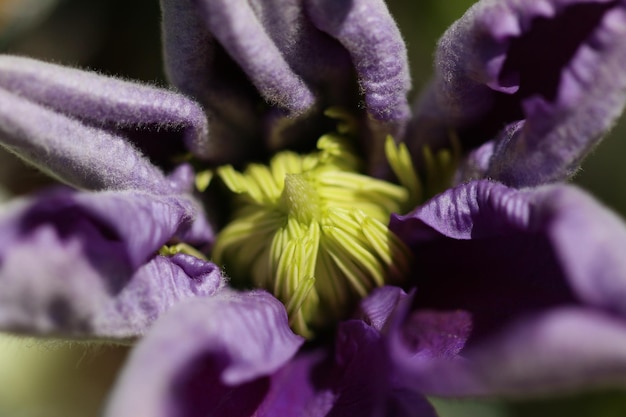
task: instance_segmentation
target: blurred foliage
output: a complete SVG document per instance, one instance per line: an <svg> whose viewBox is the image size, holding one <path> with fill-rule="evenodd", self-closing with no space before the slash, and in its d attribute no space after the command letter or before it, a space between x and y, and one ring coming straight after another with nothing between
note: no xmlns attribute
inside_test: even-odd
<svg viewBox="0 0 626 417"><path fill-rule="evenodd" d="M559 417L563 416L572 417L626 417L626 391L614 389L600 390L539 398L510 400L511 401L499 400L451 399L433 398L431 400L441 417Z"/></svg>
<svg viewBox="0 0 626 417"><path fill-rule="evenodd" d="M25 339L7 335L0 335L0 403L0 416L15 417L83 417L99 415L101 407L117 374L119 368L125 359L128 348L109 345L105 345Z"/></svg>

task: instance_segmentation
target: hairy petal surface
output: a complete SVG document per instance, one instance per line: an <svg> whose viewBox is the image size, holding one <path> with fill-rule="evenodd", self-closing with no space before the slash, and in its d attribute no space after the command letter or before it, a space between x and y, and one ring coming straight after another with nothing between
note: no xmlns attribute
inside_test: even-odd
<svg viewBox="0 0 626 417"><path fill-rule="evenodd" d="M182 303L157 322L153 330L142 340L133 353L115 389L106 414L112 416L127 415L159 417L176 415L185 416L216 415L251 416L269 390L269 376L292 358L304 340L290 331L284 306L269 294L259 291L244 293L222 291L216 296ZM162 361L164 353L169 358Z"/></svg>
<svg viewBox="0 0 626 417"><path fill-rule="evenodd" d="M357 109L360 101L364 100L370 119L389 125L388 130L401 130L409 116L406 95L410 87L405 46L393 21L382 0L346 2L336 5L331 2L288 0L257 1L187 0L162 0L166 66L172 83L199 100L208 111L212 127L210 151L213 158L222 161L245 157L244 152L274 150L289 144L309 147L312 143L302 143L302 131L308 131L307 136L316 137L333 128L332 122L322 116L322 112L331 105ZM360 97L357 77L364 97Z"/></svg>
<svg viewBox="0 0 626 417"><path fill-rule="evenodd" d="M0 144L21 157L59 179L76 187L90 189L139 189L160 193L172 193L172 187L163 175L135 146L145 148L147 153L157 159L172 151L184 152L184 147L200 155L205 151L208 129L207 121L200 107L192 101L172 92L69 68L20 57L2 56L0 60Z"/></svg>
<svg viewBox="0 0 626 417"><path fill-rule="evenodd" d="M515 190L497 183L477 181L448 190L406 216L395 216L390 227L412 247L420 275L416 279L417 291L411 306L398 314L398 323L392 333L392 357L411 387L440 395L519 393L572 387L590 383L624 381L626 364L623 344L626 339L625 307L626 263L615 249L626 246L626 227L617 217L580 190L567 186L548 186L532 190ZM447 329L449 355L430 356L418 355L415 346L434 346L428 333L418 329L434 323L438 329ZM444 327L437 325L439 319L447 316ZM455 338L463 343L454 345Z"/></svg>
<svg viewBox="0 0 626 417"><path fill-rule="evenodd" d="M445 145L450 129L455 130L466 148L472 148L490 140L496 140L489 163L481 172L474 172L469 178L491 177L514 187L530 186L562 180L575 172L582 159L599 140L622 112L626 98L626 77L622 69L626 61L626 46L623 41L626 31L626 3L622 0L557 0L534 2L519 0L483 0L474 5L440 40L436 58L436 77L418 105L412 127L412 144L418 151L426 142L434 140L437 146Z"/></svg>
<svg viewBox="0 0 626 417"><path fill-rule="evenodd" d="M409 110L406 95L410 89L410 80L406 48L399 31L384 2L379 0L355 0L347 2L340 2L329 0L306 0L306 4L312 20L316 26L338 40L349 52L357 72L368 110L376 119L387 121L403 120L409 117Z"/></svg>
<svg viewBox="0 0 626 417"><path fill-rule="evenodd" d="M68 334L80 337L131 337L141 333L156 316L180 299L191 296L213 294L221 284L221 276L214 265L181 255L171 258L155 257L156 251L171 238L188 234L197 213L192 202L182 197L155 196L132 191L91 194L57 190L4 207L0 220L0 279L2 290L0 297L0 325L4 330L45 334ZM211 232L205 229L204 242L198 239L197 244L205 243ZM195 230L194 236L199 239L203 234Z"/></svg>

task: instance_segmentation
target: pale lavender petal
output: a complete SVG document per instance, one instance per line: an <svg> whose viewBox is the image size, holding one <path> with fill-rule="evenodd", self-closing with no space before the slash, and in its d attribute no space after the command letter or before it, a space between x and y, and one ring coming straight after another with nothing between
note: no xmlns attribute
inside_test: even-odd
<svg viewBox="0 0 626 417"><path fill-rule="evenodd" d="M211 67L215 59L213 55L215 50L215 43L201 17L197 12L194 0L161 0L163 49L165 68L170 83L202 103L207 107L206 96L211 92Z"/></svg>
<svg viewBox="0 0 626 417"><path fill-rule="evenodd" d="M200 2L189 0L161 0L163 19L162 24L166 72L171 83L185 93L190 95L203 104L210 121L211 127L210 139L207 149L208 158L214 162L221 163L249 159L264 151L264 134L265 129L262 92L257 91L251 83L250 78L238 65L231 52L223 48L211 32L208 20L207 9L215 6L206 1ZM290 87L301 88L302 95L307 96L307 87L302 85L295 74L289 74L290 70L284 66L284 58L279 58L277 71L287 72ZM229 27L230 18L217 23L223 30L225 37ZM234 2L228 10L248 6ZM267 34L263 38L251 41L259 43L267 42ZM240 61L245 63L247 58L241 55ZM301 107L301 103L296 103L296 107ZM270 44L269 49L276 49ZM272 63L265 61L265 66ZM284 110L281 119L285 117ZM230 42L237 42L236 38Z"/></svg>
<svg viewBox="0 0 626 417"><path fill-rule="evenodd" d="M160 147L183 152L185 145L201 156L206 144L208 128L206 119L200 107L191 100L171 92L78 70L18 57L4 56L0 58L0 127L2 145L52 175L74 186L91 189L139 189L161 193L172 192L170 185L161 172L151 164L149 160L136 150L134 144L147 148L148 153ZM169 132L179 138L163 136ZM156 141L164 139L170 140L164 144Z"/></svg>
<svg viewBox="0 0 626 417"><path fill-rule="evenodd" d="M496 183L480 181L460 186L436 197L409 215L392 219L391 226L413 249L419 274L415 279L418 290L412 305L415 310L403 319L406 328L392 336L400 348L392 357L399 362L398 369L410 369L407 374L413 385L428 392L445 395L526 392L548 387L554 389L581 385L584 374L589 373L591 382L625 380L626 363L619 349L590 348L588 340L602 346L626 339L626 297L626 264L618 249L626 245L626 225L616 216L580 190L569 186L547 186L532 190L515 190ZM418 328L425 323L441 330L460 343L449 352L461 355L456 359L422 359L411 350L408 335L416 317ZM563 356L551 367L544 367L541 344L545 342L545 359L561 351ZM412 333L422 345L433 346L429 333L420 330ZM553 336L546 329L558 326L562 319L564 331ZM430 319L423 321L424 313L445 319L440 324ZM588 330L596 321L599 325L595 333ZM518 374L523 363L525 372ZM510 367L503 366L508 359Z"/></svg>
<svg viewBox="0 0 626 417"><path fill-rule="evenodd" d="M436 59L437 73L432 85L420 103L412 126L414 147L416 151L431 139L440 147L449 139L449 129L454 129L467 149L493 139L498 142L485 175L516 187L534 185L561 180L573 175L582 159L612 125L623 109L626 101L626 78L622 69L626 61L626 46L623 41L626 31L626 3L622 0L555 0L538 2L484 0L479 2L448 30L440 42Z"/></svg>
<svg viewBox="0 0 626 417"><path fill-rule="evenodd" d="M382 0L342 4L339 15L332 14L333 4L295 0L249 1L200 0L161 0L167 73L172 83L201 102L209 115L211 130L209 152L214 160L240 160L288 146L305 148L313 146L315 138L335 128L334 122L322 114L331 105L355 110L355 116L365 119L363 127L375 134L401 131L409 116L406 95L410 87L404 43ZM367 119L360 109L362 100L366 102Z"/></svg>
<svg viewBox="0 0 626 417"><path fill-rule="evenodd" d="M127 415L153 417L179 415L183 416L208 415L251 416L269 390L269 376L292 358L304 340L289 330L285 309L280 302L265 292L237 293L223 290L216 296L182 303L161 319L135 349L117 384L105 415L110 416Z"/></svg>
<svg viewBox="0 0 626 417"><path fill-rule="evenodd" d="M493 338L467 349L462 358L455 361L403 362L397 365L407 386L434 395L504 395L537 394L558 389L568 389L615 384L622 386L626 381L626 328L623 319L582 308L563 308L515 322Z"/></svg>
<svg viewBox="0 0 626 417"><path fill-rule="evenodd" d="M360 86L364 94L368 112L377 119L384 121L401 121L407 119L410 112L406 97L411 87L406 47L399 31L383 0L357 0L346 2L340 2L332 0L306 0L305 4L313 22L316 26L338 40L350 53L359 78Z"/></svg>
<svg viewBox="0 0 626 417"><path fill-rule="evenodd" d="M467 351L468 363L492 391L494 387L500 392L510 394L540 392L557 387L578 388L597 384L604 386L618 383L621 387L626 381L626 326L622 317L617 317L598 311L580 308L564 308L553 310L546 314L520 321L504 331L496 339L485 341L485 345L478 345Z"/></svg>
<svg viewBox="0 0 626 417"><path fill-rule="evenodd" d="M188 299L215 295L226 283L218 266L188 255L178 254L171 257L156 256L136 271L125 286L117 293L107 299L97 310L92 308L92 317L90 317L88 336L94 336L119 339L120 340L135 338L144 334L154 321L173 306Z"/></svg>
<svg viewBox="0 0 626 417"><path fill-rule="evenodd" d="M266 101L292 112L296 115L306 111L314 102L313 94L300 77L294 73L278 48L266 31L261 20L257 18L254 8L249 2L241 0L207 0L197 3L209 30L243 70L247 75ZM283 13L291 14L288 5ZM291 9L295 8L295 4L291 4Z"/></svg>
<svg viewBox="0 0 626 417"><path fill-rule="evenodd" d="M109 192L85 194L61 190L43 194L31 200L18 201L3 209L0 222L2 245L0 252L0 279L3 289L0 293L0 326L6 330L44 334L68 334L85 337L130 337L139 333L160 313L179 300L190 296L212 294L221 283L221 275L214 265L180 256L169 258L154 258L156 251L169 240L181 234L186 234L197 213L193 203L187 199L130 192Z"/></svg>
<svg viewBox="0 0 626 417"><path fill-rule="evenodd" d="M0 297L0 327L5 331L46 336L58 336L93 340L102 339L123 343L143 335L157 318L174 305L189 298L212 296L225 284L218 266L198 260L181 260L182 254L172 258L157 256L133 273L129 271L107 271L108 275L98 274L88 260L83 258L78 248L57 240L50 234L41 231L31 241L30 247L16 249L2 265L0 275L3 291ZM201 267L190 268L188 263L204 262Z"/></svg>

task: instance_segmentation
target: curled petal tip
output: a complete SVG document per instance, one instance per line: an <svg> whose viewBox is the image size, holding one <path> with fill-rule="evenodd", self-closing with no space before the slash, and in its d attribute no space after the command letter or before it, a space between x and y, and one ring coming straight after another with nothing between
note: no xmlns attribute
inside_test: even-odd
<svg viewBox="0 0 626 417"><path fill-rule="evenodd" d="M346 49L350 55L355 66L368 111L376 119L389 122L396 122L408 119L410 112L407 97L410 86L410 80L406 47L399 31L384 2L377 0L358 0L344 3L325 0L309 0L305 3L313 22L318 28L336 38Z"/></svg>
<svg viewBox="0 0 626 417"><path fill-rule="evenodd" d="M581 161L612 125L623 110L626 99L626 77L621 69L626 61L626 47L623 41L626 30L626 4L621 0L606 1L560 0L529 2L515 0L497 1L484 0L477 3L448 30L440 42L437 54L437 76L427 99L417 111L413 135L418 137L434 130L420 132L426 119L433 125L455 129L467 150L476 147L487 141L495 139L497 144L485 175L517 187L530 186L562 180L572 175ZM513 134L502 134L510 125L524 121L523 127Z"/></svg>
<svg viewBox="0 0 626 417"><path fill-rule="evenodd" d="M148 142L158 140L160 130L174 133L181 143L170 142L172 150L187 146L191 151L204 152L208 133L207 121L200 107L191 100L166 90L141 85L96 74L20 57L2 56L0 60L0 113L2 134L1 143L11 151L61 180L79 188L98 189L139 189L161 193L174 193L160 170L137 150L133 138L137 136ZM155 143L148 143L148 148L155 147Z"/></svg>

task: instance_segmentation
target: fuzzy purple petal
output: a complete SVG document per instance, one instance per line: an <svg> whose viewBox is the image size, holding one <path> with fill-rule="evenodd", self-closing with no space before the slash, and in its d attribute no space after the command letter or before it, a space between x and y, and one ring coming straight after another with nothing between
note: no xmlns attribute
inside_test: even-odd
<svg viewBox="0 0 626 417"><path fill-rule="evenodd" d="M438 196L407 216L395 216L390 227L410 245L415 255L417 291L410 310L405 313L392 335L395 344L393 357L414 388L442 395L504 393L509 394L577 386L587 383L622 381L626 379L623 342L626 337L626 302L626 264L618 249L626 245L626 227L617 217L580 190L567 186L548 186L532 190L517 190L487 181L479 181L457 187ZM450 355L419 355L419 347L448 346ZM547 330L559 327L562 321L563 331L555 333ZM545 365L558 355L563 355L549 367ZM598 348L589 347L592 339ZM615 343L614 350L604 347Z"/></svg>
<svg viewBox="0 0 626 417"><path fill-rule="evenodd" d="M1 145L52 175L76 187L91 189L140 189L160 193L172 192L171 187L161 172L134 146L143 147L147 155L157 160L164 159L166 153L185 152L185 146L201 156L205 149L208 130L206 119L200 107L191 100L171 92L78 70L20 57L2 56L0 60L0 117Z"/></svg>
<svg viewBox="0 0 626 417"><path fill-rule="evenodd" d="M356 0L348 2L339 2L331 0L309 0L305 2L312 20L316 26L338 40L350 54L357 72L361 88L364 93L368 112L378 119L384 121L404 120L410 115L406 96L411 87L406 48L399 31L383 0Z"/></svg>
<svg viewBox="0 0 626 417"><path fill-rule="evenodd" d="M44 334L69 334L82 337L131 337L143 332L149 323L178 300L191 296L212 294L221 284L221 276L214 265L181 255L170 258L155 257L156 251L173 237L187 235L197 213L194 203L183 197L156 196L134 192L106 192L90 194L59 190L46 193L30 200L18 201L4 208L0 222L1 247L0 254L0 279L3 289L0 296L0 326L6 330ZM207 230L203 240L196 243L205 243L211 233Z"/></svg>
<svg viewBox="0 0 626 417"><path fill-rule="evenodd" d="M207 0L198 2L199 10L209 30L248 76L254 85L266 101L290 111L297 115L307 110L314 102L313 94L301 78L290 67L278 47L265 29L264 23L257 15L254 8L255 4L240 0ZM293 19L298 11L295 4L285 4L283 13Z"/></svg>
<svg viewBox="0 0 626 417"><path fill-rule="evenodd" d="M535 185L561 180L572 175L584 157L612 125L623 110L626 99L626 78L622 69L626 62L626 46L623 41L626 31L626 3L622 0L557 0L537 2L518 0L482 0L475 5L449 29L440 41L436 59L436 78L418 106L411 139L415 150L434 139L436 147L444 145L450 129L454 129L467 149L493 139L497 142L484 175L516 187Z"/></svg>
<svg viewBox="0 0 626 417"><path fill-rule="evenodd" d="M140 417L220 415L237 416L251 416L269 390L269 376L293 357L303 340L289 329L285 310L280 302L265 292L239 293L224 291L214 297L182 303L163 318L135 349L115 389L106 414L111 416L132 415Z"/></svg>
<svg viewBox="0 0 626 417"><path fill-rule="evenodd" d="M213 159L221 161L251 157L261 152L282 148L288 145L301 147L314 146L312 139L335 128L333 122L321 113L332 105L354 110L356 116L361 117L360 102L365 101L369 121L376 121L371 130L401 131L409 116L406 95L410 86L405 48L396 26L382 1L349 2L341 5L338 11L331 2L304 2L293 0L249 1L197 0L161 0L167 73L172 83L201 102L209 114L212 129L209 153ZM359 97L359 87L357 77L363 97Z"/></svg>

